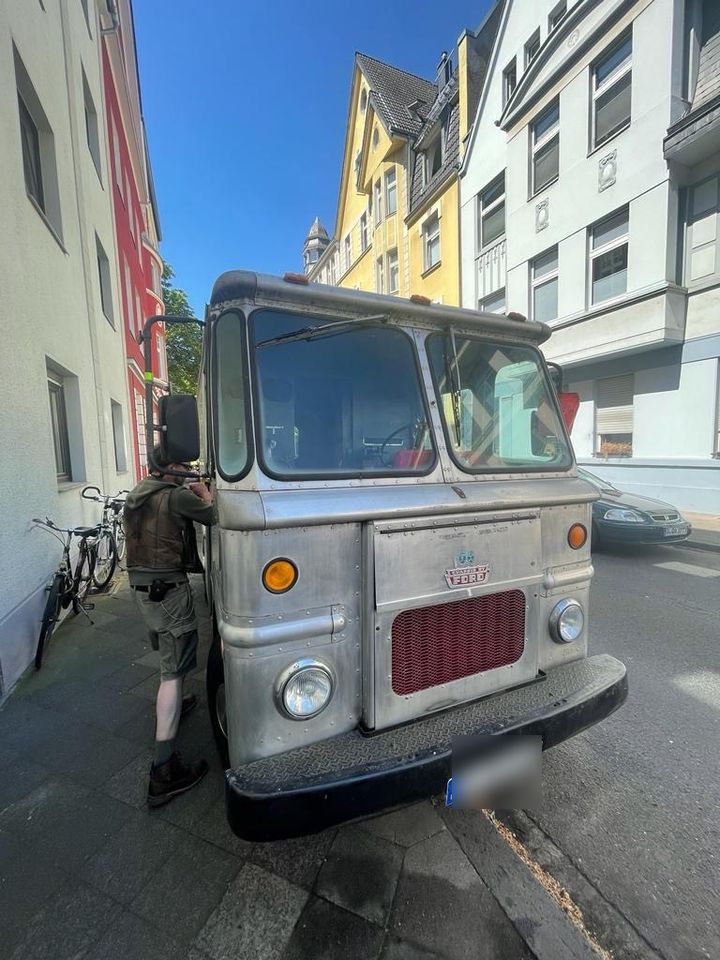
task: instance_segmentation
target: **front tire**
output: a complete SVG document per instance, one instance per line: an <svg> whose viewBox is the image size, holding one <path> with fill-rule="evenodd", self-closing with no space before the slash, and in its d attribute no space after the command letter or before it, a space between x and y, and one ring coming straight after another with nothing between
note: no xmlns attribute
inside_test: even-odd
<svg viewBox="0 0 720 960"><path fill-rule="evenodd" d="M97 541L95 563L92 579L99 591L105 589L111 581L117 562L117 549L115 541L111 532L107 531Z"/></svg>
<svg viewBox="0 0 720 960"><path fill-rule="evenodd" d="M229 754L227 732L227 713L226 708L224 666L220 638L216 635L209 650L206 673L206 685L210 718L214 736L219 753L225 768L229 767Z"/></svg>
<svg viewBox="0 0 720 960"><path fill-rule="evenodd" d="M58 573L51 584L42 619L42 624L35 656L35 667L37 671L41 668L45 651L51 638L60 613L62 595L65 588L65 575Z"/></svg>

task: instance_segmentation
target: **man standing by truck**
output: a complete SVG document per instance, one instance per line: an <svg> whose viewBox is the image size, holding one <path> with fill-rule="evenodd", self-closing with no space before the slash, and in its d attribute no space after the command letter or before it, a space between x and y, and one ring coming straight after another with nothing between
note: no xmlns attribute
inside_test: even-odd
<svg viewBox="0 0 720 960"><path fill-rule="evenodd" d="M163 470L187 472L187 465L167 462L158 446L153 455L157 469L137 485L126 498L125 521L129 582L150 634L152 644L160 653L160 682L156 704L156 728L154 758L150 773L147 798L149 806L159 806L196 785L208 771L206 760L185 764L174 748L180 720L195 704L195 697L182 698L183 678L196 667L198 636L192 592L187 575L195 557L194 521L209 526L217 521L212 495L201 481L183 486L183 477Z"/></svg>

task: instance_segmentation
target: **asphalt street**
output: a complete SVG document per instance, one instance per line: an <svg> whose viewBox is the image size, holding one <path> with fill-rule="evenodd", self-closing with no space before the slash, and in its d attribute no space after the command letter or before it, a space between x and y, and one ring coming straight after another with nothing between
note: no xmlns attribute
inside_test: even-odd
<svg viewBox="0 0 720 960"><path fill-rule="evenodd" d="M591 607L591 651L612 653L627 664L631 692L625 706L608 720L545 755L543 808L530 814L533 822L525 822L530 845L553 873L557 871L605 944L621 957L658 956L674 960L719 957L720 949L720 554L672 546L647 548L619 547L596 554Z"/></svg>

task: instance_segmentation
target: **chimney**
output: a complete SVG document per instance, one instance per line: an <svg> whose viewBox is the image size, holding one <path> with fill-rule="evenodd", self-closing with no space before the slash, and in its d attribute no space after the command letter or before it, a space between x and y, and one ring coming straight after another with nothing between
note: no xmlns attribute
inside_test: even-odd
<svg viewBox="0 0 720 960"><path fill-rule="evenodd" d="M448 56L447 52L443 51L440 58L436 73L436 85L439 91L443 89L450 79L452 75L452 62Z"/></svg>

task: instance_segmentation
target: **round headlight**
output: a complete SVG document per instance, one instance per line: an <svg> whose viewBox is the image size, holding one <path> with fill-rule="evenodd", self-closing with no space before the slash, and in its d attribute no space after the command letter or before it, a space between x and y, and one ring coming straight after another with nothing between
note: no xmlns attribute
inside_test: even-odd
<svg viewBox="0 0 720 960"><path fill-rule="evenodd" d="M326 666L315 661L299 661L290 668L289 674L285 673L280 679L279 691L283 709L292 719L306 719L316 716L328 705L333 692L333 681L331 673Z"/></svg>
<svg viewBox="0 0 720 960"><path fill-rule="evenodd" d="M571 643L579 638L584 628L584 611L579 601L571 599L563 599L555 606L550 614L549 625L551 636L557 643Z"/></svg>

